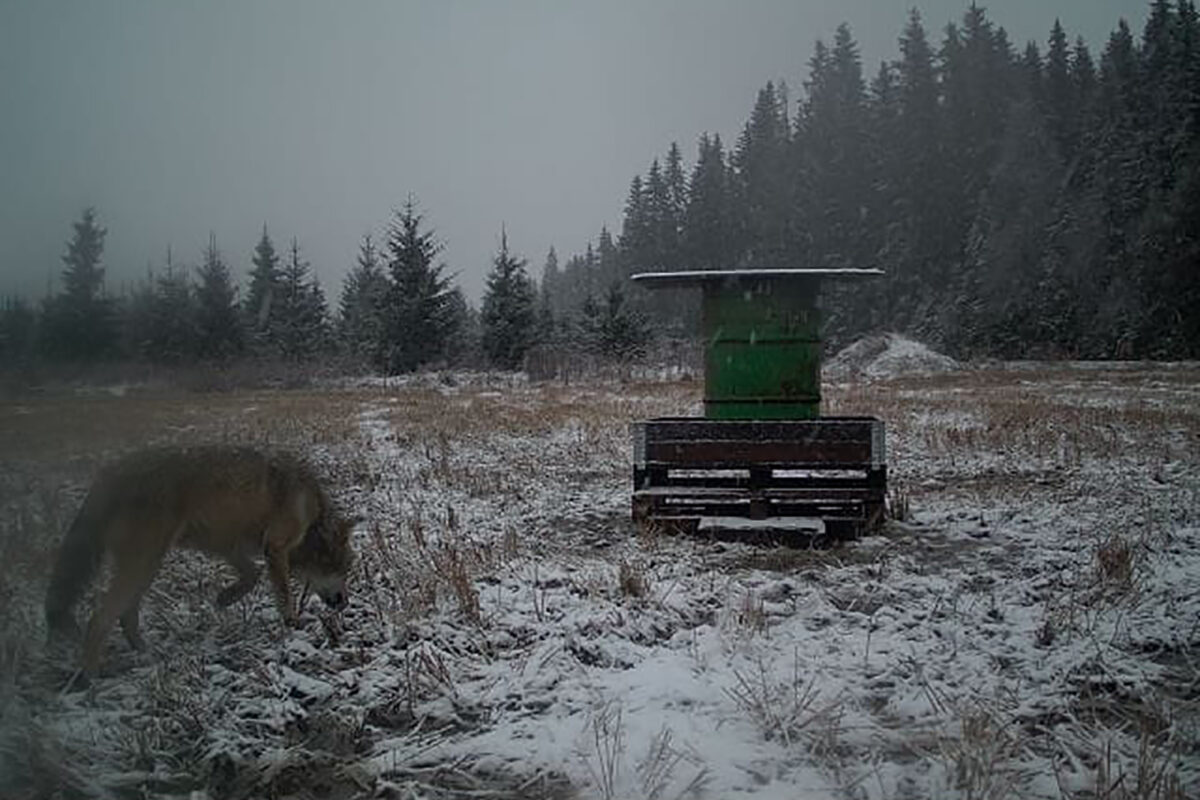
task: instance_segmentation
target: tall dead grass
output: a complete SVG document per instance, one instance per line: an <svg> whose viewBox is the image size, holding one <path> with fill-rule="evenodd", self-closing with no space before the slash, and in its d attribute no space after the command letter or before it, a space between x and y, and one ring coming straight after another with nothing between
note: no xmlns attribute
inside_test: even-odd
<svg viewBox="0 0 1200 800"><path fill-rule="evenodd" d="M483 601L489 578L511 560L528 559L539 623L553 616L536 570L540 554L553 552L552 531L488 524L496 508L538 507L538 484L551 480L576 484L584 495L596 487L628 484L630 420L697 413L701 388L695 383L473 384L430 381L353 389L263 388L200 395L179 389L130 386L118 391L78 391L68 387L0 399L0 564L0 694L19 705L48 697L43 654L29 643L42 641L40 599L53 550L96 467L110 456L150 443L227 441L296 448L317 457L349 511L366 517L355 540L360 556L352 603L356 615L337 656L344 665L388 658L391 644L403 646L404 659L390 665L403 678L368 710L394 729L422 731L421 702L455 695L460 654L483 648L481 635L456 643L458 651L413 643L422 620L440 615L475 632L494 624ZM1148 393L1129 375L1013 374L985 372L827 389L826 413L879 415L887 421L893 462L895 517L921 515L922 503L938 492L970 492L982 502L998 502L1033 485L1025 473L1127 459L1150 467L1176 460L1194 461L1200 426L1197 403L1157 401L1192 389L1173 371ZM322 772L321 758L337 748L310 746L304 756L283 729L265 734L231 718L211 719L185 702L212 677L199 671L151 689L162 724L148 726L143 711L128 714L121 751L106 766L132 775L147 759L187 776L221 769L217 753L186 750L198 735L188 717L297 755L274 766L245 759L228 767L230 792L270 793ZM761 664L737 674L726 696L764 735L813 757L836 761L844 745L841 697L824 699L804 669ZM1082 543L1077 579L1046 607L1054 629L1046 646L1085 630L1103 602L1118 604L1135 595L1156 541L1117 526ZM263 627L264 597L233 610L233 618L196 620L212 579L192 576L160 598L168 606L147 633L165 658L179 658L208 634L229 664L251 669L257 655L274 645ZM1011 784L1010 759L1029 743L999 716L944 705L947 718L958 719L958 735L940 742L938 755L979 798ZM1135 755L1116 748L1091 760L1098 785L1113 799L1177 800L1179 740L1158 732ZM630 770L620 739L621 719L610 712L597 715L592 766L598 786L617 793L619 770L638 778L643 796L659 796L670 772L690 763L666 735ZM70 790L79 776L54 774L55 764L89 763L52 731L39 730L32 786L42 779ZM649 602L650 575L634 549L615 556L605 584L638 603ZM768 632L762 599L747 591L734 610L746 640ZM227 690L230 702L275 692L286 707L287 689L260 675ZM363 411L378 412L384 424L378 440L366 438L359 420ZM836 568L834 557L801 552L803 569ZM1022 475L1016 482L980 470L982 462ZM14 753L32 744L20 738L0 742L0 750ZM1111 389L1111 403L1092 407L1086 400Z"/></svg>

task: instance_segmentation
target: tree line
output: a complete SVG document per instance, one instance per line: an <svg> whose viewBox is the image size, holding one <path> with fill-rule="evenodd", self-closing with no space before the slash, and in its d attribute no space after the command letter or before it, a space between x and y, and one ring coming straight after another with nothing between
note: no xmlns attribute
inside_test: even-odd
<svg viewBox="0 0 1200 800"><path fill-rule="evenodd" d="M1194 0L1154 0L1140 37L1121 20L1097 58L1056 19L1044 48L1032 42L1019 52L981 7L973 5L934 42L915 9L899 37L899 53L867 80L850 27L839 25L830 44L816 42L802 94L794 104L784 83L766 83L732 147L715 134L703 133L690 166L676 143L630 183L619 237L603 226L596 241L562 263L552 246L537 282L502 232L479 310L472 307L439 260L442 246L411 199L396 212L380 244L365 235L333 311L295 239L280 254L264 225L243 297L212 237L197 268L178 266L170 254L163 269L120 298L105 293L101 260L105 233L91 208L73 225L59 291L36 306L16 297L0 303L0 353L8 363L33 359L136 358L165 363L257 357L302 361L338 353L389 375L443 362L518 368L534 343L624 360L641 353L653 336L685 337L697 335L697 298L645 292L628 280L633 272L756 267L882 267L886 278L825 291L826 339L835 345L872 329L902 330L962 356L1175 358L1200 356L1200 25Z"/></svg>
<svg viewBox="0 0 1200 800"><path fill-rule="evenodd" d="M0 355L7 364L135 359L157 364L225 363L244 358L262 358L298 364L337 356L386 374L409 372L428 365L483 364L509 369L519 368L537 332L536 287L526 272L526 261L510 253L506 233L494 258L480 312L471 307L438 258L443 247L411 198L394 215L381 246L370 233L362 236L355 263L346 275L336 309L330 308L323 290L295 237L281 252L265 226L252 252L246 291L242 294L212 233L197 266L179 265L169 249L162 269L152 270L131 290L114 297L105 290L103 255L106 234L93 207L85 210L73 225L63 258L59 289L36 306L19 297L7 297L0 306Z"/></svg>
<svg viewBox="0 0 1200 800"><path fill-rule="evenodd" d="M561 264L552 252L543 269L543 306L564 317L616 290L663 331L695 332L695 302L641 293L626 280L632 272L755 267L881 267L887 278L826 291L827 339L836 343L874 329L902 330L960 355L1161 358L1200 356L1200 25L1193 0L1154 0L1139 38L1120 20L1097 58L1056 19L1044 47L1031 42L1019 52L981 7L973 5L934 42L914 9L899 37L899 53L867 80L850 27L839 26L831 43L816 42L802 96L793 104L784 83L767 82L732 147L715 134L700 134L695 161L687 167L677 143L630 182L619 241L602 228L597 245Z"/></svg>

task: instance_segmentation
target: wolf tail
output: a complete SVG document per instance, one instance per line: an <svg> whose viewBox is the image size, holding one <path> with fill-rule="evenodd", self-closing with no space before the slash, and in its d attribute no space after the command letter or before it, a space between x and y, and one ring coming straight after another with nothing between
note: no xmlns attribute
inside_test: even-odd
<svg viewBox="0 0 1200 800"><path fill-rule="evenodd" d="M45 611L48 628L51 634L75 632L76 624L72 614L72 609L89 586L99 568L103 554L102 517L94 497L89 497L70 526L59 550L53 569L45 601Z"/></svg>

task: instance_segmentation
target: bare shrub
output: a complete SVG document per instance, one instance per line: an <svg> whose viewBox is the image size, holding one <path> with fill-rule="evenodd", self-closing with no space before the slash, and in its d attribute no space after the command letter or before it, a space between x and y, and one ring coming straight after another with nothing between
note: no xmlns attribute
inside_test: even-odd
<svg viewBox="0 0 1200 800"><path fill-rule="evenodd" d="M910 520L910 497L908 491L902 486L894 485L888 488L887 505L888 518L901 522Z"/></svg>
<svg viewBox="0 0 1200 800"><path fill-rule="evenodd" d="M482 622L479 594L474 584L472 575L463 552L456 543L444 543L433 552L432 565L440 580L448 586L457 601L459 610L471 623L478 624Z"/></svg>
<svg viewBox="0 0 1200 800"><path fill-rule="evenodd" d="M618 565L618 585L622 596L642 599L649 594L649 581L645 574L643 566L639 563L622 560Z"/></svg>
<svg viewBox="0 0 1200 800"><path fill-rule="evenodd" d="M736 621L752 634L766 633L768 627L763 598L757 596L753 591L747 590L743 597L735 615Z"/></svg>
<svg viewBox="0 0 1200 800"><path fill-rule="evenodd" d="M585 756L585 762L590 775L600 792L600 796L606 800L618 797L620 773L625 751L623 709L619 704L614 701L602 706L593 713L588 724L590 731L589 743L590 751Z"/></svg>
<svg viewBox="0 0 1200 800"><path fill-rule="evenodd" d="M760 658L757 663L755 672L750 675L734 669L735 686L724 689L725 693L743 711L748 714L767 740L779 740L790 747L804 739L808 744L810 750L826 752L836 748L840 718L841 701L837 699L818 707L816 703L820 696L820 690L817 686L818 675L807 677L802 674L798 654L794 654L792 674L782 680L773 676Z"/></svg>
<svg viewBox="0 0 1200 800"><path fill-rule="evenodd" d="M1135 569L1136 553L1136 546L1126 538L1118 534L1113 534L1100 543L1095 549L1095 562L1096 578L1100 586L1120 591L1125 591L1132 587Z"/></svg>
<svg viewBox="0 0 1200 800"><path fill-rule="evenodd" d="M1111 739L1106 740L1097 760L1095 799L1100 800L1183 800L1187 797L1180 772L1181 751L1174 726L1142 714L1137 722L1139 734L1136 757L1131 765L1115 753Z"/></svg>
<svg viewBox="0 0 1200 800"><path fill-rule="evenodd" d="M651 740L646 756L637 764L637 772L641 786L641 797L651 800L662 798L674 780L675 775L680 766L687 762L697 766L698 760L676 746L670 729L664 726ZM708 769L699 764L696 773L680 791L676 793L675 797L694 796L703 791L708 779Z"/></svg>
<svg viewBox="0 0 1200 800"><path fill-rule="evenodd" d="M961 792L963 797L981 800L1005 800L1016 794L1018 777L1010 762L1020 753L1019 728L999 721L994 711L981 704L954 709L959 717L960 735L956 738L944 738L941 743L941 755L953 777L955 788Z"/></svg>

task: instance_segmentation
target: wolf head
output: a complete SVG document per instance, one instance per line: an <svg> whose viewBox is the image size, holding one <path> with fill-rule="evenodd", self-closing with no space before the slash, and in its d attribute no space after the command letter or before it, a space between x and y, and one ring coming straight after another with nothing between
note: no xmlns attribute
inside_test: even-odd
<svg viewBox="0 0 1200 800"><path fill-rule="evenodd" d="M321 515L310 527L300 545L293 551L290 561L297 574L303 577L329 608L342 609L347 603L346 582L354 561L349 537L356 521L346 519L331 511Z"/></svg>

